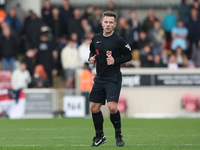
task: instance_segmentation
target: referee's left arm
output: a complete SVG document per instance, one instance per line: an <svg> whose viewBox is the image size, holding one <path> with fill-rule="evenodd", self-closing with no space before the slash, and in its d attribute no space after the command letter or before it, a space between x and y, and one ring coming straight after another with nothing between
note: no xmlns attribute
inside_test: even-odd
<svg viewBox="0 0 200 150"><path fill-rule="evenodd" d="M128 44L124 41L120 41L119 44L119 50L121 54L121 57L115 58L115 64L122 64L131 60L132 58L131 51L131 47L128 45L130 44Z"/></svg>

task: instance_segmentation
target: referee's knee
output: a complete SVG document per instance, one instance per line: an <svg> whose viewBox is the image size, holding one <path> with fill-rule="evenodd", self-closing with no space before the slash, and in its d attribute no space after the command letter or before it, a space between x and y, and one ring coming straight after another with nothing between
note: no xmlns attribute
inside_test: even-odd
<svg viewBox="0 0 200 150"><path fill-rule="evenodd" d="M111 105L110 107L109 105L109 110L111 114L114 114L118 112L118 110L116 106L115 105Z"/></svg>
<svg viewBox="0 0 200 150"><path fill-rule="evenodd" d="M97 113L101 110L100 109L99 105L92 103L90 105L90 109L92 113Z"/></svg>

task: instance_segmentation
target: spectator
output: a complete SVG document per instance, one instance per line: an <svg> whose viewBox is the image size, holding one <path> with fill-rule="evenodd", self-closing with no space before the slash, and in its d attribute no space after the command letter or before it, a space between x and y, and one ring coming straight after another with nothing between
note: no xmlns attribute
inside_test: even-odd
<svg viewBox="0 0 200 150"><path fill-rule="evenodd" d="M183 22L182 20L178 20L177 25L177 27L174 27L172 30L172 47L171 45L172 50L176 50L178 48L176 47L181 47L181 49L185 51L187 47L186 46L186 39L188 34L188 30L187 28L183 26Z"/></svg>
<svg viewBox="0 0 200 150"><path fill-rule="evenodd" d="M162 64L161 57L160 55L155 55L153 58L153 67L155 67L160 68L165 66Z"/></svg>
<svg viewBox="0 0 200 150"><path fill-rule="evenodd" d="M81 20L82 20L81 16L80 9L76 8L73 13L74 14L74 18L73 18L70 20L68 28L69 32L70 35L75 32L76 34L77 32L78 38L78 44L82 43L81 42L81 38L83 37L84 33L83 29L81 25Z"/></svg>
<svg viewBox="0 0 200 150"><path fill-rule="evenodd" d="M78 34L75 32L73 32L70 36L70 38L73 42L74 48L77 49L78 49L79 44L78 43Z"/></svg>
<svg viewBox="0 0 200 150"><path fill-rule="evenodd" d="M94 9L93 5L88 5L84 14L83 13L83 18L88 20L89 24L92 24L92 20L93 21L95 17L94 13Z"/></svg>
<svg viewBox="0 0 200 150"><path fill-rule="evenodd" d="M51 5L51 1L49 0L45 0L44 2L44 6L43 6L41 11L43 22L49 26L50 26L50 24L52 20L52 9L53 9Z"/></svg>
<svg viewBox="0 0 200 150"><path fill-rule="evenodd" d="M80 62L81 66L84 66L85 63L88 62L89 52L90 54L89 49L89 48L91 40L90 38L86 37L83 41L81 45L79 46L78 51L80 59Z"/></svg>
<svg viewBox="0 0 200 150"><path fill-rule="evenodd" d="M1 5L0 7L0 24L1 26L2 22L4 22L5 17L6 19L6 15L5 11Z"/></svg>
<svg viewBox="0 0 200 150"><path fill-rule="evenodd" d="M164 31L161 27L160 21L159 20L155 20L154 23L154 27L149 31L148 36L150 40L150 41L152 44L152 54L155 55L160 55L163 48L164 48L165 42L165 35Z"/></svg>
<svg viewBox="0 0 200 150"><path fill-rule="evenodd" d="M24 24L24 20L26 16L26 14L22 7L21 8L21 4L19 3L17 3L15 8L16 12L16 16L19 20L22 26Z"/></svg>
<svg viewBox="0 0 200 150"><path fill-rule="evenodd" d="M126 41L128 38L127 35L128 37L128 32L129 26L126 21L125 17L120 17L118 21L117 31L119 35L125 39Z"/></svg>
<svg viewBox="0 0 200 150"><path fill-rule="evenodd" d="M144 46L144 48L140 50L140 55L141 67L152 67L153 59L153 57L151 53L151 49L149 45L145 45L147 46Z"/></svg>
<svg viewBox="0 0 200 150"><path fill-rule="evenodd" d="M191 9L195 8L197 10L198 14L199 17L200 13L200 5L198 0L193 0L193 3Z"/></svg>
<svg viewBox="0 0 200 150"><path fill-rule="evenodd" d="M192 59L195 65L195 66L199 68L200 66L200 41L199 39L198 46L198 47L193 49L192 54Z"/></svg>
<svg viewBox="0 0 200 150"><path fill-rule="evenodd" d="M191 18L190 18L188 23L187 26L187 27L189 34L188 33L189 47L187 53L188 57L191 58L192 49L195 47L197 48L198 46L198 41L200 38L200 18L199 18L197 10L194 7L191 11Z"/></svg>
<svg viewBox="0 0 200 150"><path fill-rule="evenodd" d="M135 10L131 10L130 12L130 16L127 22L129 26L128 37L128 41L126 42L131 43L133 43L133 47L131 48L136 49L137 47L137 43L139 39L139 33L141 29L141 25L139 21L138 21L136 16L136 12Z"/></svg>
<svg viewBox="0 0 200 150"><path fill-rule="evenodd" d="M73 17L73 14L74 8L71 7L69 3L69 0L63 0L62 5L62 7L60 9L60 15L62 23L63 30L63 34L68 35L69 35L68 26L70 21Z"/></svg>
<svg viewBox="0 0 200 150"><path fill-rule="evenodd" d="M110 11L114 12L116 15L116 17L117 15L119 19L120 17L120 10L118 9L117 8L113 0L109 0L107 6L108 7L107 10Z"/></svg>
<svg viewBox="0 0 200 150"><path fill-rule="evenodd" d="M159 19L156 18L158 17L155 17L154 13L154 9L150 8L148 11L148 15L143 22L143 27L142 27L144 32L148 33L150 29L152 29L154 25L154 21Z"/></svg>
<svg viewBox="0 0 200 150"><path fill-rule="evenodd" d="M22 89L28 88L28 84L31 82L31 78L30 74L26 69L26 63L22 62L21 62L20 66L17 70L16 68L12 74L11 81L13 90L15 91L16 97L16 102L18 103L19 96Z"/></svg>
<svg viewBox="0 0 200 150"><path fill-rule="evenodd" d="M179 67L187 67L188 65L188 60L186 55L179 46L176 50L175 55L176 53L177 62Z"/></svg>
<svg viewBox="0 0 200 150"><path fill-rule="evenodd" d="M40 31L42 24L41 18L40 20L35 13L31 11L30 12L30 16L29 20L27 17L25 27L24 31L25 29L25 34L28 41L28 45L32 47L36 45L40 38Z"/></svg>
<svg viewBox="0 0 200 150"><path fill-rule="evenodd" d="M13 30L17 33L20 34L21 30L21 25L19 20L16 15L16 9L14 8L12 8L9 10L9 14L7 16L4 21L8 23L12 30Z"/></svg>
<svg viewBox="0 0 200 150"><path fill-rule="evenodd" d="M102 31L101 20L102 10L100 8L96 8L95 11L95 17L92 22L92 25L91 23L94 33L100 33Z"/></svg>
<svg viewBox="0 0 200 150"><path fill-rule="evenodd" d="M33 81L32 83L34 88L46 88L50 86L49 83L49 79L48 81L47 75L43 66L44 65L39 64L37 65L36 65L34 70L33 77Z"/></svg>
<svg viewBox="0 0 200 150"><path fill-rule="evenodd" d="M163 49L161 53L161 61L164 67L167 67L168 63L168 50L167 49Z"/></svg>
<svg viewBox="0 0 200 150"><path fill-rule="evenodd" d="M33 49L29 49L26 53L23 59L23 62L25 62L27 67L27 69L29 72L32 77L33 75L33 73L35 65L34 60L36 53L37 52Z"/></svg>
<svg viewBox="0 0 200 150"><path fill-rule="evenodd" d="M3 70L7 70L14 71L15 66L14 66L16 58L17 52L17 48L16 50L17 44L17 39L12 35L11 34L10 28L8 27L4 27L2 33L3 31L3 35L4 36L0 37L0 45L2 60L2 68Z"/></svg>
<svg viewBox="0 0 200 150"><path fill-rule="evenodd" d="M40 36L40 40L36 47L37 51L36 58L36 64L40 64L44 66L45 71L47 74L49 81L50 86L51 88L53 84L52 73L55 72L55 64L53 56L53 51L56 51L54 45L50 40L49 42L48 36L47 34L43 34Z"/></svg>
<svg viewBox="0 0 200 150"><path fill-rule="evenodd" d="M163 19L162 25L165 31L166 43L166 47L167 49L171 49L171 42L172 40L171 35L171 31L175 26L176 28L176 18L172 11L172 7L170 6L167 7L167 12Z"/></svg>
<svg viewBox="0 0 200 150"><path fill-rule="evenodd" d="M178 69L178 65L176 55L172 53L169 57L168 64L168 68L171 69Z"/></svg>
<svg viewBox="0 0 200 150"><path fill-rule="evenodd" d="M139 39L137 43L137 47L140 51L142 49L147 45L151 46L150 45L150 41L147 36L147 35L144 31L140 31L139 35ZM132 46L131 45L131 47L132 47Z"/></svg>
<svg viewBox="0 0 200 150"><path fill-rule="evenodd" d="M178 9L178 19L179 19L183 21L184 25L187 24L190 16L190 10L189 1L187 0L182 0L182 2Z"/></svg>
<svg viewBox="0 0 200 150"><path fill-rule="evenodd" d="M62 24L60 17L60 13L58 8L53 8L52 11L52 19L50 23L50 26L52 30L53 40L55 44L58 44L59 39L62 35L62 27L63 29Z"/></svg>
<svg viewBox="0 0 200 150"><path fill-rule="evenodd" d="M75 88L75 83L74 85L75 77L75 71L80 65L80 59L78 54L78 50L75 48L74 47L74 43L71 39L68 43L68 45L62 49L61 54L61 60L63 68L65 72L66 82L66 88L69 89Z"/></svg>
<svg viewBox="0 0 200 150"><path fill-rule="evenodd" d="M87 19L82 19L81 24L84 34L83 35L81 38L81 39L85 37L90 36L88 35L92 32L92 28ZM81 40L81 42L82 42L82 41Z"/></svg>

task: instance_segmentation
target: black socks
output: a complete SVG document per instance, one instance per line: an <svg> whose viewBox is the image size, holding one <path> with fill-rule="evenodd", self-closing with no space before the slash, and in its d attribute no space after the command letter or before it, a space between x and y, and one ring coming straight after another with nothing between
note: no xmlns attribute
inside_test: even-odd
<svg viewBox="0 0 200 150"><path fill-rule="evenodd" d="M110 114L110 119L115 129L115 134L116 136L120 136L121 132L121 121L120 112L119 111L115 114Z"/></svg>
<svg viewBox="0 0 200 150"><path fill-rule="evenodd" d="M97 113L92 113L92 116L95 129L96 133L96 137L98 138L103 136L103 121L104 123L102 112L100 111Z"/></svg>

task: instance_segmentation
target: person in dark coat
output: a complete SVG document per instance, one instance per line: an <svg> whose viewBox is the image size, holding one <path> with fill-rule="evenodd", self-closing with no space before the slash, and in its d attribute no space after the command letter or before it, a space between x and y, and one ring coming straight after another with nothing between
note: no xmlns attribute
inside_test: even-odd
<svg viewBox="0 0 200 150"><path fill-rule="evenodd" d="M52 9L54 8L52 8L50 0L45 0L44 2L44 6L41 11L42 17L43 22L47 24L49 26L51 22L52 18Z"/></svg>

